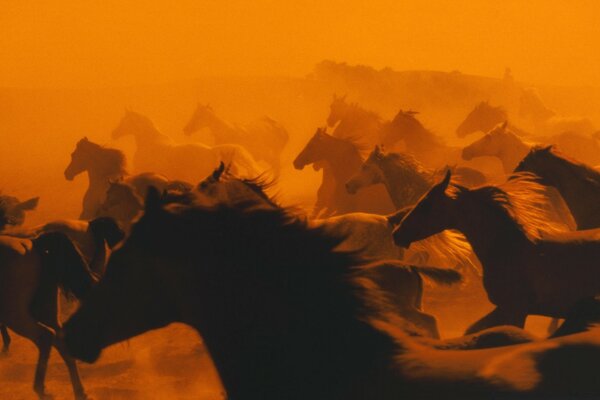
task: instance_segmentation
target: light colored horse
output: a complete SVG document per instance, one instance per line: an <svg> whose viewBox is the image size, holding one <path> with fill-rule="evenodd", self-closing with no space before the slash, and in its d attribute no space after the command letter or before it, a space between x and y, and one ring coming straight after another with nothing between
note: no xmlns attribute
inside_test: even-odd
<svg viewBox="0 0 600 400"><path fill-rule="evenodd" d="M280 172L281 154L289 139L289 135L287 131L280 123L266 116L251 124L243 126L234 125L218 117L210 105L198 104L192 116L183 129L184 134L188 136L201 129L208 128L212 134L217 145L228 144L239 144L249 151L257 162L264 161L273 169L276 175Z"/></svg>
<svg viewBox="0 0 600 400"><path fill-rule="evenodd" d="M256 163L251 154L242 146L234 144L225 144L212 147L199 143L180 144L175 142L172 138L160 132L149 118L135 112L127 111L111 134L112 138L117 139L129 135L134 136L137 148L134 158L134 164L137 171L156 171L172 178L191 182L195 182L209 174L222 161L238 174L245 176L255 176L261 173L261 169Z"/></svg>
<svg viewBox="0 0 600 400"><path fill-rule="evenodd" d="M57 232L43 234L32 240L0 235L0 324L6 326L18 334L32 341L36 346L39 352L34 381L34 390L41 399L48 399L44 385L48 361L52 347L56 348L67 366L76 399L82 400L87 398L80 380L75 362L66 350L61 333L61 325L58 319L58 292L59 286L66 295L73 295L79 299L88 293L95 281L79 251L65 234Z"/></svg>

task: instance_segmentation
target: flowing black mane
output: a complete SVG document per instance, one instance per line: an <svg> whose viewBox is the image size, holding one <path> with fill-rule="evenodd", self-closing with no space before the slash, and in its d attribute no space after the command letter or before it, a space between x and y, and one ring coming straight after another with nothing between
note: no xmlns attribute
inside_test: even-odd
<svg viewBox="0 0 600 400"><path fill-rule="evenodd" d="M545 147L535 146L526 157L542 157L548 160L548 162L555 162L563 166L571 174L579 179L584 180L594 185L598 188L600 188L600 172L591 167L572 158L556 150L554 146L547 146Z"/></svg>

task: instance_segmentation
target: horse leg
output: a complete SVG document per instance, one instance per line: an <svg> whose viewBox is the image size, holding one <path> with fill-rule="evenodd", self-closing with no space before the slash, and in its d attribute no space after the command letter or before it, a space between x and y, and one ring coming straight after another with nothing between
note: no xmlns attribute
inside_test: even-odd
<svg viewBox="0 0 600 400"><path fill-rule="evenodd" d="M11 341L11 339L6 326L4 325L0 325L0 333L2 337L3 341L3 346L2 353L6 354L7 353L8 353Z"/></svg>
<svg viewBox="0 0 600 400"><path fill-rule="evenodd" d="M512 325L520 328L524 328L526 318L527 314L521 311L517 311L505 308L497 307L495 309L469 327L465 333L465 335L475 333L488 328L504 325Z"/></svg>
<svg viewBox="0 0 600 400"><path fill-rule="evenodd" d="M73 388L74 395L77 400L85 400L88 398L83 387L75 361L68 353L63 339L62 332L59 331L57 335L54 337L54 341L53 345L58 351L67 366Z"/></svg>

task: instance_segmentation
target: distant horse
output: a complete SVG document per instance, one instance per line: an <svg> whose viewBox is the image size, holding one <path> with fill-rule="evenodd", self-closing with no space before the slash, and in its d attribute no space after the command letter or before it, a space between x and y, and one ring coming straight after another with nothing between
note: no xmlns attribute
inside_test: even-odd
<svg viewBox="0 0 600 400"><path fill-rule="evenodd" d="M393 149L397 143L402 143L404 151L412 155L430 167L443 167L449 164L455 164L459 159L460 149L446 145L441 137L438 136L428 129L416 118L417 112L409 110L407 111L400 110L394 118L389 124L382 136L381 144L388 148Z"/></svg>
<svg viewBox="0 0 600 400"><path fill-rule="evenodd" d="M546 200L543 196L544 188L528 176L517 177L499 186L486 186L473 190L450 183L451 175L449 171L445 178L426 193L415 207L402 221L393 234L397 246L408 247L413 242L448 229L456 229L465 235L483 266L483 283L489 299L496 307L493 311L470 327L468 333L495 326L508 324L523 327L527 315L534 314L557 318L564 318L569 309L580 299L593 296L600 292L600 269L595 263L600 255L600 231L557 232L549 222L547 214L542 206Z"/></svg>
<svg viewBox="0 0 600 400"><path fill-rule="evenodd" d="M32 240L4 236L0 236L0 323L36 344L39 353L34 382L34 389L40 398L44 399L48 398L45 392L44 383L51 347L55 347L66 363L76 399L87 399L80 379L75 362L67 352L61 336L61 326L58 320L58 291L59 287L65 294L81 299L90 291L95 279L78 250L64 233L57 232L43 234Z"/></svg>
<svg viewBox="0 0 600 400"><path fill-rule="evenodd" d="M505 172L509 174L536 143L525 141L516 135L505 122L498 125L480 139L471 144L463 149L462 157L466 160L481 156L487 156L498 157L502 163ZM557 145L559 149L570 156L587 163L591 165L597 165L600 161L600 146L592 137L579 135L572 133L565 133L552 137L545 138L539 137L535 139L540 141L540 142Z"/></svg>
<svg viewBox="0 0 600 400"><path fill-rule="evenodd" d="M174 322L186 323L201 333L230 399L300 399L321 398L350 400L453 397L532 396L556 389L559 394L600 392L595 371L580 375L585 370L576 363L564 362L585 352L585 362L597 359L600 348L597 332L504 347L466 351L436 349L411 337L403 331L406 321L390 310L393 304L373 279L364 273L363 262L351 254L334 251L341 241L317 228L310 228L285 210L257 205L206 207L173 205L162 207L159 193L150 191L146 200L145 211L122 246L111 256L106 275L65 326L65 339L70 352L76 357L89 362L96 361L104 347ZM556 379L552 371L560 371L566 380ZM557 359L557 348L564 355Z"/></svg>
<svg viewBox="0 0 600 400"><path fill-rule="evenodd" d="M323 180L318 195L313 215L329 216L335 214L342 214L352 212L368 212L378 214L387 214L395 210L391 200L383 187L374 187L353 196L346 191L345 184L350 177L360 169L363 161L360 146L351 140L336 138L326 133L324 128L319 128L294 161L294 168L301 170L306 166L312 164L323 166Z"/></svg>
<svg viewBox="0 0 600 400"><path fill-rule="evenodd" d="M346 182L346 188L349 193L353 194L366 187L379 184L383 184L397 209L415 204L423 194L432 187L440 171L434 171L423 166L413 157L407 154L395 152L383 152L378 145L374 149L369 155L359 170L351 179ZM457 167L452 170L458 177L459 182L469 187L483 185L486 181L485 176L479 171L466 167Z"/></svg>
<svg viewBox="0 0 600 400"><path fill-rule="evenodd" d="M255 122L246 126L240 126L231 124L218 117L209 105L198 104L191 118L182 130L188 136L201 129L205 128L209 128L215 140L215 143L219 145L232 143L241 145L250 152L256 161L263 161L270 165L278 176L281 165L281 154L289 139L289 135L287 131L280 123L266 116Z"/></svg>
<svg viewBox="0 0 600 400"><path fill-rule="evenodd" d="M535 130L538 135L549 136L559 135L566 132L570 132L581 136L588 137L596 131L596 129L593 124L588 118L582 117L570 117L558 116L556 112L550 109L544 105L538 93L532 89L525 89L520 97L519 114L521 117L529 119L533 124Z"/></svg>
<svg viewBox="0 0 600 400"><path fill-rule="evenodd" d="M77 143L75 150L71 155L71 160L64 173L66 179L70 181L83 172L87 172L89 184L83 199L83 209L79 218L87 220L98 216L98 211L106 196L106 192L111 181L118 181L122 180L126 183L131 185L143 196L150 185L162 190L174 185L184 184L177 181L171 181L165 176L152 173L144 173L136 175L128 175L125 166L126 161L124 153L117 149L107 148L90 141L85 137Z"/></svg>
<svg viewBox="0 0 600 400"><path fill-rule="evenodd" d="M39 201L39 197L35 197L25 201L19 201L16 197L4 195L0 195L0 211L1 215L0 222L0 232L8 226L18 226L23 224L25 220L25 215L26 211L35 210Z"/></svg>
<svg viewBox="0 0 600 400"><path fill-rule="evenodd" d="M576 222L578 229L600 228L600 172L589 166L563 155L552 146L532 148L516 167L515 172L528 172L533 173L541 178L541 183L556 188L567 204Z"/></svg>
<svg viewBox="0 0 600 400"><path fill-rule="evenodd" d="M160 132L149 118L135 112L127 111L112 133L112 138L117 139L129 135L134 135L137 149L134 158L135 168L139 171L156 171L172 178L190 182L194 182L207 175L222 161L238 173L245 176L256 176L262 171L249 152L240 145L232 144L226 144L210 147L201 143L181 144L176 143L172 138Z"/></svg>
<svg viewBox="0 0 600 400"><path fill-rule="evenodd" d="M351 140L369 148L381 143L381 136L384 129L388 122L384 121L377 113L365 109L356 103L350 103L346 101L346 96L339 97L334 94L327 120L327 124L330 128L334 128L331 136L341 139Z"/></svg>
<svg viewBox="0 0 600 400"><path fill-rule="evenodd" d="M506 110L500 106L492 106L488 101L482 101L470 112L456 130L456 134L459 138L463 138L474 133L479 132L487 133L494 128L500 123L503 123L509 120ZM509 123L508 128L518 136L523 137L530 136L532 135Z"/></svg>
<svg viewBox="0 0 600 400"><path fill-rule="evenodd" d="M92 272L100 277L103 274L109 254L106 247L111 249L123 239L125 234L112 218L97 218L91 221L73 220L59 220L50 222L33 228L19 229L14 229L2 233L4 235L29 239L37 237L47 233L58 232L65 234L76 246L81 252L84 259ZM5 326L0 325L0 331L3 341L3 352L8 352L11 340Z"/></svg>

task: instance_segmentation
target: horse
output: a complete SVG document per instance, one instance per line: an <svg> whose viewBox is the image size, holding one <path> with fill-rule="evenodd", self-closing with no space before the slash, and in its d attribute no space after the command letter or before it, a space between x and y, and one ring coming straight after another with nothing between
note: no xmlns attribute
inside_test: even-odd
<svg viewBox="0 0 600 400"><path fill-rule="evenodd" d="M323 166L323 179L317 195L317 201L314 208L313 215L330 216L336 214L342 214L352 212L366 212L378 214L387 214L396 210L384 188L375 187L354 195L347 193L345 186L346 181L359 169L363 161L361 153L361 148L356 142L346 139L340 139L326 133L324 128L319 128L293 162L295 168L299 170L310 164Z"/></svg>
<svg viewBox="0 0 600 400"><path fill-rule="evenodd" d="M131 111L127 111L111 134L114 140L130 135L134 136L137 150L134 156L134 166L139 171L157 171L173 178L194 182L199 178L208 175L222 160L239 174L250 176L255 176L259 174L261 169L248 151L242 146L235 144L226 144L210 147L200 143L178 144L170 137L160 132L151 120L141 114Z"/></svg>
<svg viewBox="0 0 600 400"><path fill-rule="evenodd" d="M461 126L467 126L471 129L480 130L487 132L484 136L463 149L462 158L468 161L474 157L487 156L498 157L502 163L505 172L509 174L535 143L556 144L561 150L575 158L595 166L600 163L600 144L590 135L572 131L563 131L556 133L548 133L534 136L526 133L508 122L506 118L500 120L501 112L493 112L497 119L481 115L482 120L478 121L479 115L487 113L479 110L489 110L490 106L478 107L474 109ZM491 125L491 121L496 121L495 125Z"/></svg>
<svg viewBox="0 0 600 400"><path fill-rule="evenodd" d="M250 152L256 161L265 161L278 176L281 166L281 154L289 140L289 133L280 123L266 116L253 123L246 126L233 125L218 117L210 105L204 105L199 103L187 124L183 127L183 131L186 136L190 136L199 130L208 127L218 145L235 143L242 146Z"/></svg>
<svg viewBox="0 0 600 400"><path fill-rule="evenodd" d="M381 143L381 135L388 122L384 121L377 113L363 108L357 103L350 103L346 101L346 96L338 96L334 94L333 99L330 105L330 110L327 119L327 126L333 129L332 136L337 138L351 140L360 143L361 145L371 147L377 144Z"/></svg>
<svg viewBox="0 0 600 400"><path fill-rule="evenodd" d="M341 239L327 234L318 228L311 228L284 209L268 207L255 203L235 206L227 204L216 207L162 205L159 192L149 190L143 215L133 228L132 233L110 259L106 274L65 325L65 340L72 355L86 362L95 362L105 347L174 322L186 323L202 335L229 398L258 399L289 399L326 398L355 400L369 398L384 400L448 395L465 397L501 395L529 396L555 390L564 393L598 393L597 377L591 372L574 381L559 382L550 378L566 357L579 355L578 348L596 358L600 344L594 332L523 344L478 350L440 350L411 338L402 328L407 322L391 311L392 304L377 284L364 273L364 262L351 253L334 251ZM527 367L526 379L517 380L507 361ZM570 378L583 369L573 364L565 376ZM564 357L556 358L558 348Z"/></svg>
<svg viewBox="0 0 600 400"><path fill-rule="evenodd" d="M185 182L177 181L171 181L165 176L148 172L135 175L129 175L125 168L126 160L124 153L117 149L108 148L95 143L84 137L77 144L71 155L71 161L64 171L64 175L67 180L71 181L78 175L84 172L88 172L88 187L83 199L83 208L79 218L86 220L95 218L101 205L104 201L110 182L115 181L122 181L133 186L142 196L150 185L163 189L173 186L185 186Z"/></svg>
<svg viewBox="0 0 600 400"><path fill-rule="evenodd" d="M346 189L351 195L366 187L379 184L383 184L397 209L412 205L434 184L440 172L426 168L413 157L407 154L396 152L384 152L378 145L368 156L357 173L346 182ZM479 171L466 167L454 167L453 172L458 176L458 180L463 184L470 187L483 185L486 181L485 176Z"/></svg>
<svg viewBox="0 0 600 400"><path fill-rule="evenodd" d="M525 89L520 97L519 114L521 117L529 119L532 123L535 130L539 135L550 136L559 135L566 132L570 132L584 137L588 137L593 134L596 130L593 124L588 118L582 117L570 117L558 116L556 112L550 109L544 105L538 93L532 89Z"/></svg>
<svg viewBox="0 0 600 400"><path fill-rule="evenodd" d="M582 230L596 228L600 228L600 172L559 152L554 146L547 146L541 147L537 146L532 148L516 167L514 172L530 172L540 177L542 184L554 187L564 199L574 218L578 229Z"/></svg>
<svg viewBox="0 0 600 400"><path fill-rule="evenodd" d="M33 239L26 239L0 235L0 324L9 328L18 334L32 341L36 346L39 352L34 381L34 390L42 400L50 397L46 395L44 382L51 347L56 348L67 366L76 399L82 400L87 398L78 373L75 361L66 350L61 333L61 325L58 319L58 288L67 295L82 299L90 290L96 279L87 266L85 261L70 239L62 232L50 232Z"/></svg>
<svg viewBox="0 0 600 400"><path fill-rule="evenodd" d="M445 144L442 138L438 136L424 126L416 117L418 112L410 110L400 110L394 118L389 124L382 135L381 144L387 148L393 149L400 141L405 151L429 166L434 167L444 166L448 164L454 164L459 158L459 149Z"/></svg>
<svg viewBox="0 0 600 400"><path fill-rule="evenodd" d="M464 138L469 135L479 132L487 133L499 124L509 120L506 110L500 106L492 106L488 101L482 101L473 108L457 128L455 132L459 138ZM531 136L531 134L509 123L508 128L520 137L524 137Z"/></svg>
<svg viewBox="0 0 600 400"><path fill-rule="evenodd" d="M543 206L546 201L543 187L529 175L517 176L499 186L490 185L471 190L465 187L450 183L451 175L449 171L443 180L430 189L404 218L394 232L394 240L397 245L407 248L411 243L448 229L456 229L464 234L481 262L483 269L483 283L489 299L496 307L492 312L469 327L467 334L498 325L512 325L523 327L526 317L532 314L558 318L564 318L569 309L580 299L596 295L600 290L600 269L594 264L600 254L600 231L587 231L567 232L558 230L548 220L548 216Z"/></svg>
<svg viewBox="0 0 600 400"><path fill-rule="evenodd" d="M97 218L90 221L76 220L57 220L36 227L24 229L13 229L9 231L2 232L2 235L21 238L33 238L38 237L46 233L57 232L65 234L75 245L82 255L91 272L98 276L102 275L108 259L109 253L106 248L111 249L124 239L125 234L112 218ZM3 352L7 353L9 350L11 339L5 326L0 325L0 331L3 341Z"/></svg>
<svg viewBox="0 0 600 400"><path fill-rule="evenodd" d="M19 226L23 224L25 220L26 211L31 211L36 209L39 202L39 197L35 197L21 202L17 197L5 195L0 195L0 210L1 214L0 223L0 232L9 226Z"/></svg>

